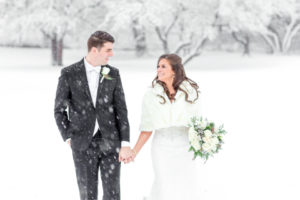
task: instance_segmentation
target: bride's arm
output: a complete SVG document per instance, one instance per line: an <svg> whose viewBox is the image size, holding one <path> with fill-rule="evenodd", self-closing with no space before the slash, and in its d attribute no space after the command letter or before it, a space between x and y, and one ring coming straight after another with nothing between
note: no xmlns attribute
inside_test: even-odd
<svg viewBox="0 0 300 200"><path fill-rule="evenodd" d="M140 135L133 149L133 150L135 154L135 156L136 156L147 141L150 137L152 133L152 131L148 132L142 131L140 134Z"/></svg>

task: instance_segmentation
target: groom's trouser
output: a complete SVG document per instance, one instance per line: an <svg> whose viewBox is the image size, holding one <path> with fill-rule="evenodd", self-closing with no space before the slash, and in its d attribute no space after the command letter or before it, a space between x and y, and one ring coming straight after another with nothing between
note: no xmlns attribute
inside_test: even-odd
<svg viewBox="0 0 300 200"><path fill-rule="evenodd" d="M72 148L74 162L75 164L77 180L79 188L81 200L97 200L98 190L98 173L100 167L103 192L103 200L120 200L120 163L118 160L118 154L120 147L119 142L114 143L114 142L102 140L99 130L92 140L90 145L87 150L81 151L76 150Z"/></svg>

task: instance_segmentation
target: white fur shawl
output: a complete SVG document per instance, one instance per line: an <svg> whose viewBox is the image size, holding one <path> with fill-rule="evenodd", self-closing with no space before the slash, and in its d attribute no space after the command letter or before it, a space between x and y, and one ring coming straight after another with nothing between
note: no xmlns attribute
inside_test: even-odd
<svg viewBox="0 0 300 200"><path fill-rule="evenodd" d="M200 92L198 99L194 103L190 103L185 100L185 95L183 91L178 90L175 96L175 100L172 104L163 89L163 88L160 84L156 83L152 89L152 87L148 89L144 96L142 106L142 113L140 127L140 131L153 131L158 129L171 127L174 126L187 126L192 116L201 116L201 106L200 101L201 97ZM188 100L193 101L197 98L197 91L192 87L188 81L183 81L179 87L185 91L189 94ZM163 104L162 105L163 99L158 96L163 96L167 103Z"/></svg>

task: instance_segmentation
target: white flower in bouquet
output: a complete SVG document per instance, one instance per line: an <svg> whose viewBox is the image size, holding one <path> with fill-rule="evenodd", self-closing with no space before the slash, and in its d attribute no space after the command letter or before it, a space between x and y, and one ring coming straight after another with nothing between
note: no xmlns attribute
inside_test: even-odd
<svg viewBox="0 0 300 200"><path fill-rule="evenodd" d="M214 153L212 152L216 151L217 147L216 144L212 143L204 143L202 146L204 151L208 152L209 153Z"/></svg>
<svg viewBox="0 0 300 200"><path fill-rule="evenodd" d="M189 128L188 134L189 132L189 138L193 138L198 135L198 132L197 132L193 127Z"/></svg>
<svg viewBox="0 0 300 200"><path fill-rule="evenodd" d="M207 152L211 149L211 147L209 143L204 143L202 146L203 150Z"/></svg>
<svg viewBox="0 0 300 200"><path fill-rule="evenodd" d="M206 130L204 131L205 137L211 137L212 136L212 132L210 130Z"/></svg>
<svg viewBox="0 0 300 200"><path fill-rule="evenodd" d="M207 125L208 124L204 122L200 122L199 125L201 129L205 129Z"/></svg>
<svg viewBox="0 0 300 200"><path fill-rule="evenodd" d="M210 143L210 139L212 138L208 137L206 137L206 136L202 138L205 143Z"/></svg>
<svg viewBox="0 0 300 200"><path fill-rule="evenodd" d="M195 140L191 142L191 146L196 150L200 150L201 149L201 145L200 145L199 141Z"/></svg>
<svg viewBox="0 0 300 200"><path fill-rule="evenodd" d="M203 150L208 153L212 153L213 149L214 148L212 144L208 143L204 143L202 146Z"/></svg>
<svg viewBox="0 0 300 200"><path fill-rule="evenodd" d="M212 140L212 143L216 145L219 144L219 139L216 137L214 137L210 140Z"/></svg>
<svg viewBox="0 0 300 200"><path fill-rule="evenodd" d="M204 144L202 145L216 146L219 142L218 138L216 137L205 137L207 136L203 137ZM216 148L211 148L214 149Z"/></svg>
<svg viewBox="0 0 300 200"><path fill-rule="evenodd" d="M200 146L201 147L199 142L201 139L200 137L193 127L192 126L189 130L189 140L191 143L191 144L195 150L200 150Z"/></svg>
<svg viewBox="0 0 300 200"><path fill-rule="evenodd" d="M217 147L214 143L213 145L212 143L211 148L212 153L216 151L217 149Z"/></svg>

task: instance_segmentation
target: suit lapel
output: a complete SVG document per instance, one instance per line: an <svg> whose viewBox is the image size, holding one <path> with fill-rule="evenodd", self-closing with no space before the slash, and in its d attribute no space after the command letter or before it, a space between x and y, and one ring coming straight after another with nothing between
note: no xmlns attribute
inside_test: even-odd
<svg viewBox="0 0 300 200"><path fill-rule="evenodd" d="M102 84L101 81L102 77L102 73L101 73L103 69L103 66L101 66L100 75L99 76L99 80L97 81L99 81L97 93L96 102L96 108L98 104L98 98L99 100L100 96L102 93L103 84L105 80L103 78Z"/></svg>
<svg viewBox="0 0 300 200"><path fill-rule="evenodd" d="M87 95L88 99L93 107L94 109L94 106L91 95L90 90L88 84L87 76L85 67L83 58L79 64L79 70L80 78L83 84L84 89L84 93Z"/></svg>

